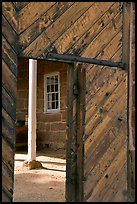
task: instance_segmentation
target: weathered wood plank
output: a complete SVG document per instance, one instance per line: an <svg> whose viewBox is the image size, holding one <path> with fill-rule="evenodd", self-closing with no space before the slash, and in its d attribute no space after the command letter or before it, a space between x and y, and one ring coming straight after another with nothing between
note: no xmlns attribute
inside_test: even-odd
<svg viewBox="0 0 137 204"><path fill-rule="evenodd" d="M20 54L21 57L22 55L31 57L30 56L34 57L38 57L46 51L47 53L47 49L50 44L50 47L52 43L75 21L94 3L90 2L86 3L83 2L82 1L80 5L78 4L80 3L76 2L62 15L56 20L54 24L50 26L39 36L26 48Z"/></svg>
<svg viewBox="0 0 137 204"><path fill-rule="evenodd" d="M68 77L67 96L67 137L66 141L67 147L66 151L67 155L66 168L66 195L65 195L67 203L68 202L75 202L76 200L76 183L77 167L77 163L76 156L77 152L76 143L76 109L77 101L76 97L73 93L73 85L76 81L76 71L74 75L74 66L73 64L69 64L68 67L68 71L67 69L68 75L67 73Z"/></svg>
<svg viewBox="0 0 137 204"><path fill-rule="evenodd" d="M101 158L105 153L114 139L115 139L115 134L113 132L113 128L109 128L108 126L108 131L106 130L105 134L104 134L98 139L98 143L95 148L91 145L90 151L86 152L84 159L84 174L85 176L88 175L89 172L92 171L92 170L100 160ZM112 120L113 123L112 126L114 123Z"/></svg>
<svg viewBox="0 0 137 204"><path fill-rule="evenodd" d="M6 90L2 87L2 106L12 118L14 121L16 118L16 113L15 109L16 111L15 100L14 102L13 98L11 98L7 92L8 91L4 91Z"/></svg>
<svg viewBox="0 0 137 204"><path fill-rule="evenodd" d="M100 102L100 98L97 103L96 105L95 103L96 109L96 111L94 106L93 110L91 105L91 108L89 103L89 109L87 109L87 112L86 123L87 125L89 121L93 114L95 119L96 118L97 120L97 115L103 113L107 112L109 110L108 105L105 105L105 103L110 103L108 104L112 107L114 103L115 103L118 98L117 96L119 96L121 92L126 89L126 82L125 84L126 77L126 76L122 78L123 79L119 81L114 88L112 87L113 92L106 92L108 93L107 96L104 92L103 96L104 96ZM97 93L97 97L100 97L100 93L99 96ZM117 90L119 89L120 86L121 88L121 90ZM125 86L125 87L122 87L122 85ZM103 89L106 87L101 88ZM107 107L107 108L104 107L108 106ZM102 94L102 89L101 92ZM118 91L119 93L116 92ZM114 96L113 94L114 91ZM94 119L93 120L94 122Z"/></svg>
<svg viewBox="0 0 137 204"><path fill-rule="evenodd" d="M106 67L106 70L102 71L102 75L104 76L105 82L102 84L104 85L99 87L101 88L97 90L99 91L94 92L94 89L92 94L92 87L96 86L93 84L96 84L96 80L92 85L89 85L91 88L88 88L88 95L86 99L86 109L87 113L89 112L89 116L88 113L86 116L86 122L87 122L89 117L95 113L97 110L99 106L100 108L103 104L113 92L117 86L121 81L124 77L122 74L120 74L118 70L115 72L111 71L110 73ZM99 77L98 76L97 84L100 79L101 82L102 78L101 73ZM94 95L93 97L93 93ZM90 96L91 94L91 98Z"/></svg>
<svg viewBox="0 0 137 204"><path fill-rule="evenodd" d="M80 2L75 2L65 13L58 18L59 19L55 21L55 23L46 30L47 35L51 42L52 42L58 38L65 30L69 28L69 26L71 26L80 16L84 14L86 10L88 10L91 5L92 7L93 2L84 2L78 3Z"/></svg>
<svg viewBox="0 0 137 204"><path fill-rule="evenodd" d="M24 49L22 53L20 53L20 56L23 56L31 58L31 57L36 58L38 58L41 53L43 53L44 50L50 45L50 41L49 40L45 34L44 32L38 37L37 38L37 39L32 42L28 47ZM46 52L47 54L47 49Z"/></svg>
<svg viewBox="0 0 137 204"><path fill-rule="evenodd" d="M9 192L5 192L3 188L2 191L2 202L11 202L12 200L11 195L9 195Z"/></svg>
<svg viewBox="0 0 137 204"><path fill-rule="evenodd" d="M15 76L17 77L17 58L16 54L10 45L4 37L3 35L2 38L2 57L7 64L10 69Z"/></svg>
<svg viewBox="0 0 137 204"><path fill-rule="evenodd" d="M13 180L14 178L12 173L11 172L3 162L2 164L2 186L4 191L8 196L5 197L9 197L10 200L12 200L13 188L10 187L13 187Z"/></svg>
<svg viewBox="0 0 137 204"><path fill-rule="evenodd" d="M125 164L123 161L123 166L120 170L120 171L115 178L114 182L111 182L110 186L109 184L108 186L105 193L102 197L102 202L111 202L113 199L113 202L123 202L123 200L126 200L125 197L127 193L127 192L123 190L123 186L125 186L125 182L127 171L127 163L125 160ZM121 195L120 198L117 196L117 194L119 191Z"/></svg>
<svg viewBox="0 0 137 204"><path fill-rule="evenodd" d="M88 84L90 80L90 84L93 81L95 81L95 77L97 73L99 77L102 73L103 72L107 69L105 68L109 68L105 66L100 66L87 64L86 67L86 71L87 69L86 73L87 83L87 87L89 87ZM122 50L122 44L117 51L116 49L114 53L111 53L111 49L110 52L109 59L113 61L119 61L121 60ZM109 49L107 50L108 47L112 47L108 45L112 44L110 43L104 48L104 52L101 51L101 53L100 51L97 57L100 59L103 54L105 59L105 55L107 51L108 53ZM114 69L109 69L109 72L107 73L116 72L116 70ZM115 39L117 35L113 38ZM121 68L120 71L122 71ZM93 93L92 91L91 95ZM93 86L92 88L94 88ZM119 34L118 35L119 37ZM120 42L119 43L120 45ZM97 71L94 71L95 70ZM98 74L99 73L101 74Z"/></svg>
<svg viewBox="0 0 137 204"><path fill-rule="evenodd" d="M14 50L17 54L17 46L18 48L17 41L17 34L16 33L8 22L2 14L2 34L3 34L5 38L13 49L14 49Z"/></svg>
<svg viewBox="0 0 137 204"><path fill-rule="evenodd" d="M97 141L95 145L94 144L94 143L92 144L91 145L88 151L88 152L85 153L85 168L84 166L85 171L84 172L86 176L95 166L99 161L101 158L105 153L109 147L110 145L114 140L117 135L119 136L119 131L120 131L126 134L126 130L123 129L123 128L126 124L127 117L126 116L126 111L121 110L123 111L119 112L120 118L118 117L113 117L115 118L111 120L111 126L108 126L104 132L101 136L102 137L97 138ZM94 141L95 143L95 138L96 139L95 137Z"/></svg>
<svg viewBox="0 0 137 204"><path fill-rule="evenodd" d="M3 107L2 109L2 133L3 137L8 143L11 148L14 148L15 138L15 122L9 115Z"/></svg>
<svg viewBox="0 0 137 204"><path fill-rule="evenodd" d="M9 23L12 27L12 30L13 28L15 32L18 33L18 15L16 10L15 7L12 2L2 2L2 12L3 14L6 18Z"/></svg>
<svg viewBox="0 0 137 204"><path fill-rule="evenodd" d="M89 134L93 133L99 123L103 121L104 117L111 113L113 114L113 118L114 117L114 113L112 113L112 109L115 109L115 107L117 103L117 102L121 96L122 94L127 95L125 94L126 90L126 76L116 88L113 92L113 94L106 100L104 104L102 104L95 114L88 116L86 124L86 135L91 135ZM125 101L125 105L123 102L123 107L125 107L126 103ZM86 112L87 116L89 112ZM92 124L91 126L91 122L92 120Z"/></svg>
<svg viewBox="0 0 137 204"><path fill-rule="evenodd" d="M82 64L78 64L78 80L77 84L78 88L77 111L77 194L76 192L77 201L82 202L83 200L83 186L84 168L84 139L83 139L85 131L85 94L86 76L86 70L85 70L83 65Z"/></svg>
<svg viewBox="0 0 137 204"><path fill-rule="evenodd" d="M100 18L93 22L92 26L83 34L79 40L75 42L76 43L65 52L67 52L71 54L78 54L78 55L83 51L83 47L85 50L86 48L103 29L112 21L117 14L120 14L121 10L120 6L119 8L119 3L114 3ZM96 13L97 17L96 18L98 17L98 13ZM100 2L99 3L100 5Z"/></svg>
<svg viewBox="0 0 137 204"><path fill-rule="evenodd" d="M29 2L13 2L13 3L17 9L19 11L24 8L28 3L29 5Z"/></svg>
<svg viewBox="0 0 137 204"><path fill-rule="evenodd" d="M123 35L122 42L123 40L122 44L123 42L122 51L122 60L125 64L126 63L128 69L129 63L129 51L130 47L129 49L130 43L129 44L130 36L129 38L130 34L130 6L128 2L123 2L123 26L122 24L123 28Z"/></svg>
<svg viewBox="0 0 137 204"><path fill-rule="evenodd" d="M103 120L99 123L97 127L99 128L95 128L93 132L90 125L91 125L90 123L88 128L86 124L85 130L88 134L89 136L85 142L85 147L84 145L85 150L85 154L86 153L91 145L92 144L94 143L94 146L96 141L97 143L97 138L101 136L105 130L105 129L111 122L111 118L117 115L119 111L121 111L123 108L123 101L127 100L126 99L126 94L124 94L124 89L122 97L121 94L119 99L118 97L115 103L108 112L103 118ZM117 105L120 108L118 109L117 110ZM112 103L114 102L112 101L111 101ZM96 140L93 139L96 138Z"/></svg>
<svg viewBox="0 0 137 204"><path fill-rule="evenodd" d="M120 150L116 156L111 164L102 176L102 177L97 184L92 192L92 193L89 199L88 200L89 203L91 201L98 202L102 200L102 194L104 195L105 192L104 192L107 186L112 182L114 182L116 176L119 172L120 168L121 170L121 164L123 167L123 162L125 162L126 158L127 151L126 150L126 143L125 143ZM123 190L127 191L126 186L125 184L123 187Z"/></svg>
<svg viewBox="0 0 137 204"><path fill-rule="evenodd" d="M105 49L104 48L114 37L115 36L121 31L122 20L122 16L118 14L113 20L113 22L116 22L114 23L110 22L97 36L93 39L86 49L81 52L83 53L79 53L84 57L85 55L86 57L93 56L91 57L96 57L100 51L101 50ZM107 35L110 37L106 38L106 36ZM111 33L111 35L108 34Z"/></svg>
<svg viewBox="0 0 137 204"><path fill-rule="evenodd" d="M114 86L115 87L116 85L123 76L124 72L120 70L109 70L107 67L97 66L86 67L87 71L86 77L87 81L87 86L86 107L87 111L89 108L95 109L101 100L101 99L105 93L105 92L109 94L113 91L113 87ZM117 35L105 49L104 48L103 57L105 57L106 56L112 60L114 59L117 60L120 58L121 50L121 46L118 50L115 54L114 56L111 48L115 48L114 47L109 45L114 45L115 42L115 47L117 51L117 47L119 47L119 35ZM98 102L98 97L97 97L98 95L100 100ZM91 105L92 102L92 107ZM111 82L110 80L111 78ZM111 85L113 84L113 86Z"/></svg>
<svg viewBox="0 0 137 204"><path fill-rule="evenodd" d="M102 66L103 67L96 67L96 68L93 66L86 66L86 70L87 70L86 74L86 78L87 82L86 87L87 93L86 97L87 111L90 106L91 102L94 106L91 107L93 108L97 108L97 104L99 104L99 100L95 96L99 94L100 96L106 92L106 96L110 94L111 89L111 85L112 83L115 87L115 83L117 84L124 76L124 71L118 70L112 70ZM121 54L121 48L115 53L114 58L119 58L119 57ZM112 78L112 82L111 84L110 78ZM105 90L103 87L106 87L106 91ZM96 100L96 103L94 103L94 100ZM114 81L113 79L114 76ZM105 82L104 80L105 77ZM106 85L107 83L107 87ZM102 94L101 93L102 90ZM108 89L108 92L107 90ZM109 90L110 89L110 91Z"/></svg>
<svg viewBox="0 0 137 204"><path fill-rule="evenodd" d="M85 177L84 188L84 192L87 198L89 195L94 189L94 188L99 181L102 176L106 171L113 161L114 159L117 155L123 146L125 143L126 145L126 138L127 137L123 136L123 128L121 128L117 137L113 141L108 149L97 164L96 165L92 171ZM126 157L125 158L126 160Z"/></svg>
<svg viewBox="0 0 137 204"><path fill-rule="evenodd" d="M48 10L43 15L26 30L22 33L20 34L19 38L19 42L21 50L23 50L25 48L34 40L44 31L60 17L74 2L56 2L56 4L55 4Z"/></svg>
<svg viewBox="0 0 137 204"><path fill-rule="evenodd" d="M7 65L4 61L3 59L2 62L2 86L6 89L9 94L13 99L15 102L16 94L16 88L17 90L16 84L17 80L16 78Z"/></svg>
<svg viewBox="0 0 137 204"><path fill-rule="evenodd" d="M26 29L39 18L52 6L57 2L31 2L23 8L19 13L19 26L18 24L19 28L19 33L23 32Z"/></svg>
<svg viewBox="0 0 137 204"><path fill-rule="evenodd" d="M54 44L54 45L56 48L58 53L66 53L77 41L83 34L87 34L87 32L91 26L93 31L93 26L95 22L97 22L100 18L102 19L102 15L108 10L113 3L112 2L108 2L105 4L102 2L97 2L93 4L92 5L78 20L72 25L58 38ZM117 3L116 5L115 9L117 7ZM97 25L96 27L98 28L99 26ZM95 27L94 31L94 33L96 29ZM104 20L100 21L102 22ZM110 22L110 19L109 20Z"/></svg>
<svg viewBox="0 0 137 204"><path fill-rule="evenodd" d="M3 162L8 168L13 174L14 172L14 155L13 150L5 140L3 136L2 141L2 160Z"/></svg>

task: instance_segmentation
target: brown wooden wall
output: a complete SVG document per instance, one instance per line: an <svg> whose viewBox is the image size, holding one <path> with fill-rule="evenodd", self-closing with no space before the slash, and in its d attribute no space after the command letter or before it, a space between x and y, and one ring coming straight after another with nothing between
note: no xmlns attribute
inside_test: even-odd
<svg viewBox="0 0 137 204"><path fill-rule="evenodd" d="M4 3L4 20L8 20L11 32L9 37L3 36L6 44L5 37L8 41L15 39L16 33L16 20L14 10L10 9L9 5L15 6L18 11L18 29L19 55L25 57L40 58L44 59L48 51L64 54L72 54L80 56L101 59L118 61L122 61L123 43L123 2L20 2L14 2L12 3ZM84 188L84 201L127 201L127 101L127 72L119 70L114 70L104 67L85 64L86 70L86 85L87 89L86 102L86 111L84 149L84 176L83 180ZM11 42L12 51L8 53L6 59L16 52L15 43ZM4 64L4 69L9 71L13 67ZM8 79L5 84L9 83ZM9 47L9 44L4 45Z"/></svg>
<svg viewBox="0 0 137 204"><path fill-rule="evenodd" d="M2 3L2 58L2 201L5 202L11 202L12 200L13 189L14 173L14 149L15 131L16 101L16 88L17 66L17 14L16 9L13 3L12 2L8 2L6 3Z"/></svg>
<svg viewBox="0 0 137 204"><path fill-rule="evenodd" d="M126 201L127 197L127 129L127 102L127 75L125 71L117 70L110 70L109 68L98 66L86 65L86 82L87 88L86 105L85 138L84 147L85 151L84 164L84 200L89 201ZM122 61L122 22L123 16L122 3L106 2L71 2L67 3L59 2L55 3L51 2L46 3L29 3L19 11L19 34L20 55L31 57L35 57L44 58L47 52L47 50L63 54L72 54L87 57L117 61Z"/></svg>
<svg viewBox="0 0 137 204"><path fill-rule="evenodd" d="M125 71L117 70L111 70L107 67L89 66L87 70L87 78L86 76L87 83L86 110L85 142L84 179L84 200L90 202L108 202L127 201L127 74ZM108 20L109 22L102 31L97 31L97 36L93 40L90 46L90 52L92 56L101 59L109 59L115 61L122 61L122 9L116 2L111 8ZM103 23L106 16L102 16L99 20ZM98 16L98 12L96 12L95 16Z"/></svg>

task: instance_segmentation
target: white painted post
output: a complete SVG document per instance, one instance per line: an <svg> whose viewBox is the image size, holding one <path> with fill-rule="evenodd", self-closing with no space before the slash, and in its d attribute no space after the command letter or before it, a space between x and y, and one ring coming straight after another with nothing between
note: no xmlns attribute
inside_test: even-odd
<svg viewBox="0 0 137 204"><path fill-rule="evenodd" d="M37 60L29 59L29 97L28 114L28 161L36 160L36 106L37 88Z"/></svg>

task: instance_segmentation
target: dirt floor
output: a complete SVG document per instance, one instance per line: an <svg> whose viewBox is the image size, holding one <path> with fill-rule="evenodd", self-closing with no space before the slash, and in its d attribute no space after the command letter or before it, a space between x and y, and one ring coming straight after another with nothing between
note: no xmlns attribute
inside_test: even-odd
<svg viewBox="0 0 137 204"><path fill-rule="evenodd" d="M48 150L38 151L36 156L36 160L41 162L41 163L43 167L42 169L36 169L30 170L26 167L23 167L23 162L28 159L27 158L27 151L16 152L15 157L14 178L14 187L13 202L64 202L65 200L65 188L66 172L66 168L65 151L58 149L60 150L54 151Z"/></svg>

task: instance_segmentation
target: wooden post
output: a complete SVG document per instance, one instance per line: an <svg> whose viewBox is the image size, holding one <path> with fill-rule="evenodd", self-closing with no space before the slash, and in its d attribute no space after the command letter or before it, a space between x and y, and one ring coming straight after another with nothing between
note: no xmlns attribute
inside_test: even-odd
<svg viewBox="0 0 137 204"><path fill-rule="evenodd" d="M28 116L28 159L29 161L36 160L36 105L37 87L37 60L29 59L29 99Z"/></svg>
<svg viewBox="0 0 137 204"><path fill-rule="evenodd" d="M84 130L85 118L85 83L85 70L82 66L82 64L76 66L76 64L69 64L68 67L68 77L67 98L67 144L66 151L67 149L66 174L66 202L82 202L83 200L83 184L84 170L83 166L84 162L84 146L83 139L85 128Z"/></svg>
<svg viewBox="0 0 137 204"><path fill-rule="evenodd" d="M77 95L74 95L74 86L72 86L76 83L77 85L77 70L75 70L75 65L73 64L68 64L68 74L67 100L67 136L66 145L67 143L66 150L66 155L67 159L66 164L66 193L65 198L66 196L66 202L76 202L76 190L77 186L76 182L77 172L77 156L76 137L76 117Z"/></svg>
<svg viewBox="0 0 137 204"><path fill-rule="evenodd" d="M85 112L86 112L85 108L85 104L86 86L86 72L83 64L78 64L77 73L78 71L78 79L77 83L78 89L77 109L77 180L76 197L76 201L81 202L83 202L83 187L84 169L84 143L85 125Z"/></svg>
<svg viewBox="0 0 137 204"><path fill-rule="evenodd" d="M130 193L130 200L133 201L135 200L135 2L131 2L130 5L130 53L129 72L129 110L129 144L130 162L130 175L131 173L130 182L131 186Z"/></svg>

